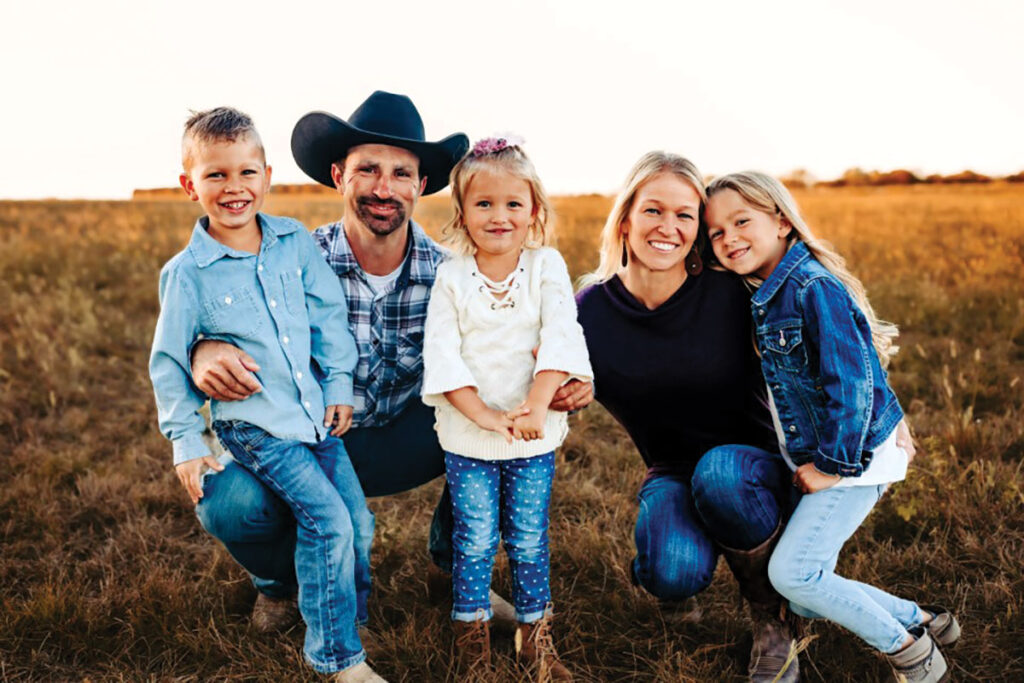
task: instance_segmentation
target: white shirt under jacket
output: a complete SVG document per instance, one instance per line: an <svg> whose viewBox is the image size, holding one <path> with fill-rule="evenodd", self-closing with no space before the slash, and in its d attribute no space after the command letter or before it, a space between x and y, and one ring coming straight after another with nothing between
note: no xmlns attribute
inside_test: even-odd
<svg viewBox="0 0 1024 683"><path fill-rule="evenodd" d="M548 247L523 250L509 292L499 301L482 282L473 256L457 256L439 265L431 294L425 327L423 401L435 407L437 432L442 449L471 459L498 460L528 457L550 452L560 445L568 432L566 412L548 410L543 438L531 441L516 440L509 445L499 433L482 430L447 401L443 393L467 386L475 387L485 404L502 412L518 407L527 396L535 373L546 370L564 371L572 378L590 382L593 377L583 332L579 325L571 283L565 263L557 250ZM531 351L539 346L536 361Z"/></svg>

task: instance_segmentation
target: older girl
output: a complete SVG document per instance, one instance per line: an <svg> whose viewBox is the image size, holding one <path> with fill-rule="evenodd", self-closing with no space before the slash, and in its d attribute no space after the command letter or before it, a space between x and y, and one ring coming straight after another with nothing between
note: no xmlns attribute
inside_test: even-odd
<svg viewBox="0 0 1024 683"><path fill-rule="evenodd" d="M794 473L793 482L803 494L769 562L771 584L790 601L793 611L807 617L825 617L844 626L888 657L899 681L947 681L947 665L935 642L949 646L960 636L957 621L945 608L924 608L878 589L834 574L839 551L881 497L889 484L905 478L909 455L896 444L896 428L904 415L883 370L894 353L895 326L878 320L859 281L847 269L841 257L812 235L789 193L780 182L762 173L748 172L719 177L708 187L707 232L717 260L756 288L752 301L755 334L781 454Z"/></svg>

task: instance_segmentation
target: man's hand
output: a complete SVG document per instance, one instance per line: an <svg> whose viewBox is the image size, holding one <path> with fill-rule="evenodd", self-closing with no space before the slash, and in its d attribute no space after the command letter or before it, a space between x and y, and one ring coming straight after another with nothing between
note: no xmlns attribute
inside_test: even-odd
<svg viewBox="0 0 1024 683"><path fill-rule="evenodd" d="M913 461L916 454L916 450L913 437L905 418L897 425L896 432L896 445L904 450L908 457L908 464Z"/></svg>
<svg viewBox="0 0 1024 683"><path fill-rule="evenodd" d="M176 474L179 480L185 488L193 504L197 504L203 495L200 479L204 466L218 472L222 471L225 467L212 456L205 456L181 463L175 467Z"/></svg>
<svg viewBox="0 0 1024 683"><path fill-rule="evenodd" d="M584 408L593 401L593 383L574 379L559 387L555 393L549 406L550 410L566 412Z"/></svg>
<svg viewBox="0 0 1024 683"><path fill-rule="evenodd" d="M192 374L195 384L202 392L219 401L231 401L242 400L262 389L257 377L251 373L261 370L259 366L247 353L225 342L207 340L197 343L192 352Z"/></svg>
<svg viewBox="0 0 1024 683"><path fill-rule="evenodd" d="M840 481L841 477L837 475L829 475L818 471L811 462L806 464L799 466L793 476L793 483L803 494L812 494L825 489L832 487Z"/></svg>
<svg viewBox="0 0 1024 683"><path fill-rule="evenodd" d="M331 435L339 437L346 433L351 426L354 411L353 406L347 405L329 405L326 409L324 420L324 427L333 427L330 432Z"/></svg>

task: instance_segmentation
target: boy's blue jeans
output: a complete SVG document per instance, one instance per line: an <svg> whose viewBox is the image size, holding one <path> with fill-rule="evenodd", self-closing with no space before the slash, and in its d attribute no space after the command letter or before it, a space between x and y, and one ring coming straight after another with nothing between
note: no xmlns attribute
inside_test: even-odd
<svg viewBox="0 0 1024 683"><path fill-rule="evenodd" d="M793 612L808 618L826 618L846 628L883 653L891 653L899 649L908 637L906 628L921 623L924 614L915 603L895 597L872 586L838 576L834 572L840 550L864 520L885 491L885 485L831 488L801 497L769 562L769 577L776 590L789 601Z"/></svg>
<svg viewBox="0 0 1024 683"><path fill-rule="evenodd" d="M639 510L635 531L637 555L632 564L632 572L637 582L654 596L667 601L679 601L701 592L710 585L718 559L718 545L740 550L753 549L765 541L788 514L795 489L791 486L791 475L781 456L748 446L722 446L708 451L699 461L691 478L673 474L653 474L644 482L638 496Z"/></svg>
<svg viewBox="0 0 1024 683"><path fill-rule="evenodd" d="M492 461L469 458L451 453L445 453L447 477L454 508L453 621L475 621L479 610L483 610L488 620L492 615L489 593L494 560L500 538L504 543L513 580L513 596L518 622L531 623L543 617L551 600L549 577L548 513L554 469L554 452L532 457Z"/></svg>
<svg viewBox="0 0 1024 683"><path fill-rule="evenodd" d="M232 556L250 575L257 589L267 595L280 598L293 596L296 590L294 570L295 538L295 518L286 504L246 469L228 460L222 472L205 474L203 482L204 496L196 507L196 513L203 527L223 544ZM428 482L444 473L444 453L438 444L434 424L434 409L416 401L389 424L381 427L354 428L343 436L345 448L367 497L389 495L411 489ZM452 515L450 498L446 487L435 511L429 534L430 553L435 563L447 572L451 571L451 549Z"/></svg>
<svg viewBox="0 0 1024 683"><path fill-rule="evenodd" d="M366 504L360 484L341 440L330 436L315 444L276 438L258 427L242 421L217 421L213 426L221 441L237 462L251 472L288 506L297 521L294 561L300 611L307 626L304 653L315 670L322 673L336 672L359 663L366 658L356 626L366 620L370 578L370 550L375 519Z"/></svg>

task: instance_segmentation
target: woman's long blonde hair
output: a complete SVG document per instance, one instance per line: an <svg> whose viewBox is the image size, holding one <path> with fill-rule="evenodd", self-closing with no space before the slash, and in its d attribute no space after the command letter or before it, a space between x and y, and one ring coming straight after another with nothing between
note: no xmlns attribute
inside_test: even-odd
<svg viewBox="0 0 1024 683"><path fill-rule="evenodd" d="M747 204L757 210L784 218L792 227L789 237L789 247L798 240L803 241L811 254L830 272L840 280L865 316L872 332L872 342L883 368L888 366L889 360L899 351L894 342L899 330L895 324L881 320L875 313L868 299L865 288L860 280L850 272L843 257L838 254L828 242L816 238L800 214L792 196L781 182L766 174L754 171L726 175L715 179L707 187L708 199L724 189L731 189L738 193ZM757 288L764 282L759 278L747 276L746 281Z"/></svg>
<svg viewBox="0 0 1024 683"><path fill-rule="evenodd" d="M456 253L463 255L472 255L476 253L476 247L466 230L464 199L469 185L475 175L483 170L500 170L525 181L529 185L535 214L529 228L524 248L536 248L553 243L553 227L554 219L552 205L532 163L519 145L510 145L498 151L476 156L470 152L456 164L450 175L451 194L453 210L452 218L444 225L442 232L443 241Z"/></svg>
<svg viewBox="0 0 1024 683"><path fill-rule="evenodd" d="M582 276L578 281L579 288L608 281L620 270L625 240L621 227L629 212L640 188L646 183L661 173L671 173L694 187L700 197L702 212L706 199L703 178L695 165L685 157L661 151L652 151L641 157L633 166L617 198L601 232L600 259L597 269ZM697 248L696 244L690 248Z"/></svg>

